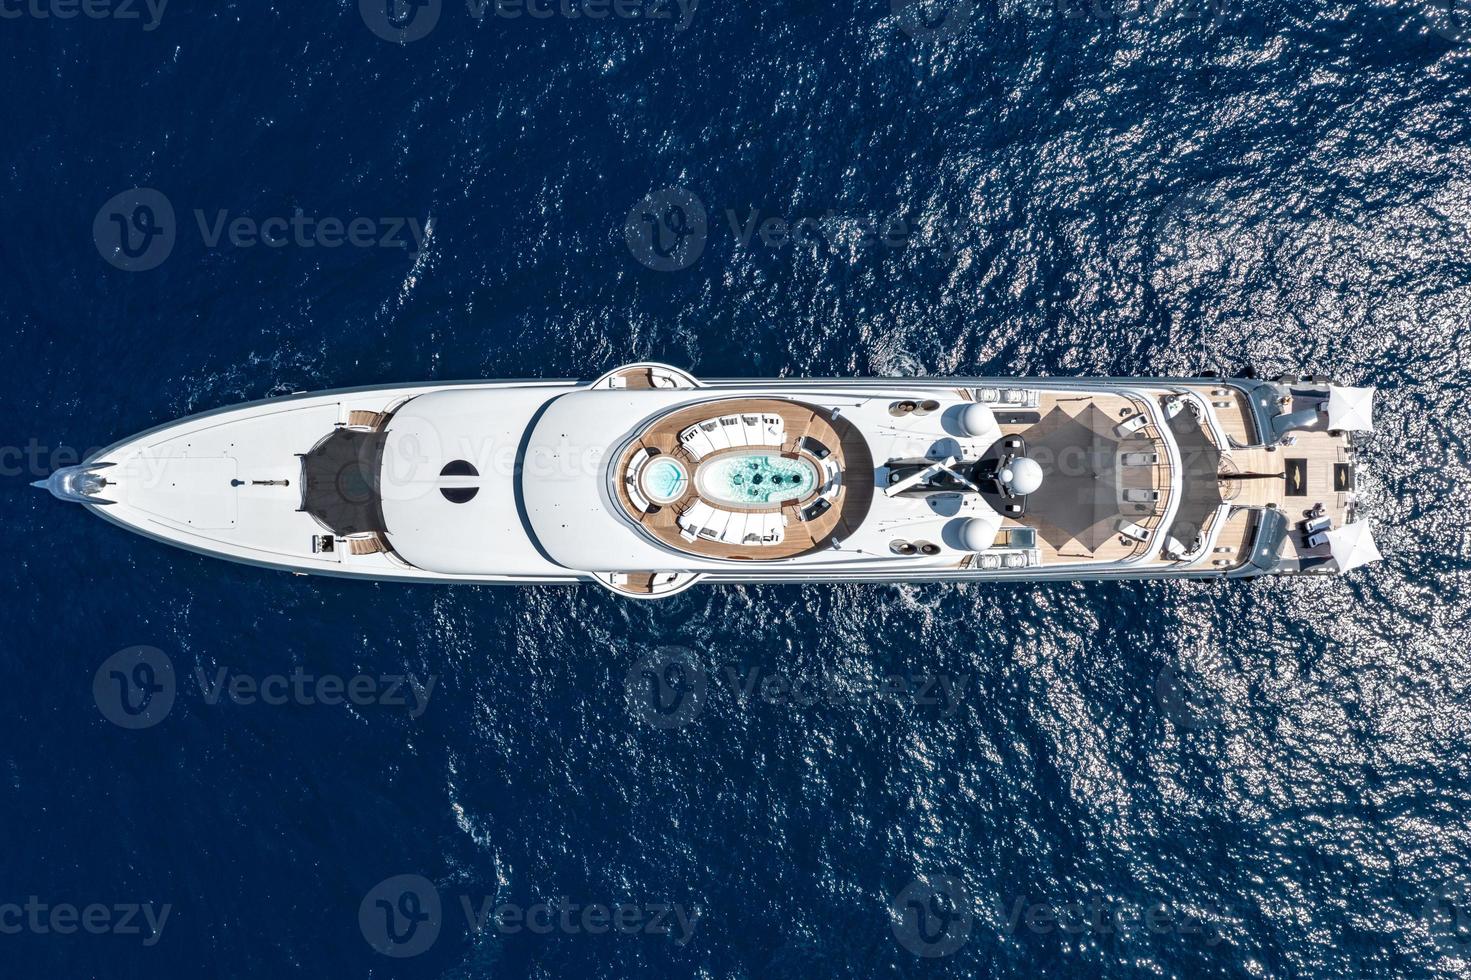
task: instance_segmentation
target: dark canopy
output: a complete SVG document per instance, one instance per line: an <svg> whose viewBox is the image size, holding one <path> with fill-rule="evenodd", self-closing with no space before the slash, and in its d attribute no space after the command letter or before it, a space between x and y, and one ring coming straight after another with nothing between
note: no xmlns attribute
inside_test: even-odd
<svg viewBox="0 0 1471 980"><path fill-rule="evenodd" d="M1026 498L1027 522L1058 550L1074 539L1091 552L1116 532L1116 518L1121 514L1117 462L1119 441L1112 435L1114 423L1091 402L1075 417L1058 406L1022 434L1027 454L1042 466L1045 477L1040 488Z"/></svg>
<svg viewBox="0 0 1471 980"><path fill-rule="evenodd" d="M1180 499L1175 519L1167 533L1188 549L1199 536L1206 520L1222 503L1219 476L1222 454L1209 440L1195 415L1187 410L1179 413L1169 423L1181 456L1181 464L1177 485Z"/></svg>
<svg viewBox="0 0 1471 980"><path fill-rule="evenodd" d="M340 428L327 436L302 457L302 509L335 533L343 536L372 531L385 531L377 480L386 433Z"/></svg>

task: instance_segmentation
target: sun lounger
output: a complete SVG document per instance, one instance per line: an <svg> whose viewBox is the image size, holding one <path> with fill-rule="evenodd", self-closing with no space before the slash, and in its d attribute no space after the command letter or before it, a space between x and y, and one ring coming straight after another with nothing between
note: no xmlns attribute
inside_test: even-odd
<svg viewBox="0 0 1471 980"><path fill-rule="evenodd" d="M717 419L700 423L699 427L705 434L713 449L718 450L732 448L725 426Z"/></svg>
<svg viewBox="0 0 1471 980"><path fill-rule="evenodd" d="M775 447L782 445L785 440L785 433L784 418L778 414L764 414L760 416L762 431L762 444Z"/></svg>
<svg viewBox="0 0 1471 980"><path fill-rule="evenodd" d="M747 445L745 438L745 431L739 416L735 415L723 416L718 420L730 447L735 448Z"/></svg>
<svg viewBox="0 0 1471 980"><path fill-rule="evenodd" d="M1149 417L1143 413L1139 413L1116 426L1114 430L1117 436L1126 437L1139 431L1149 424Z"/></svg>
<svg viewBox="0 0 1471 980"><path fill-rule="evenodd" d="M1151 535L1151 531L1135 523L1121 520L1120 523L1119 532L1124 536L1140 542L1149 542Z"/></svg>
<svg viewBox="0 0 1471 980"><path fill-rule="evenodd" d="M729 513L729 520L720 535L720 540L732 544L742 544L746 535L749 516L747 512Z"/></svg>
<svg viewBox="0 0 1471 980"><path fill-rule="evenodd" d="M680 443L693 459L697 461L715 450L708 436L699 426L692 426L679 433L679 439Z"/></svg>

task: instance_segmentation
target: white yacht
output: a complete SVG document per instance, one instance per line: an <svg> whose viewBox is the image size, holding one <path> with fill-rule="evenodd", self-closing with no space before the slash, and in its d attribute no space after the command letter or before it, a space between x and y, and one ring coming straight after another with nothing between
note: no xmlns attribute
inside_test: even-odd
<svg viewBox="0 0 1471 980"><path fill-rule="evenodd" d="M1373 388L1339 387L1322 378L1224 379L951 378L703 380L668 365L640 362L591 381L487 381L347 389L287 396L206 412L126 439L36 484L132 531L204 554L286 571L395 581L530 584L594 582L629 598L664 598L699 583L885 582L1219 577L1340 572L1379 558L1368 524L1356 516L1354 433L1372 429Z"/></svg>

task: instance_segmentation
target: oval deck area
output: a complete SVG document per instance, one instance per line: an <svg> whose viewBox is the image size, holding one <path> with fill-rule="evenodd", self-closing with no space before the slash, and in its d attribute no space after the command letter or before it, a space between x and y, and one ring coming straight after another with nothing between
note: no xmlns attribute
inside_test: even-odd
<svg viewBox="0 0 1471 980"><path fill-rule="evenodd" d="M821 408L786 399L730 399L709 401L672 412L655 420L622 454L616 465L619 503L658 542L678 550L707 557L743 560L771 560L803 554L842 538L862 524L874 497L874 465L868 445L856 428ZM732 494L703 493L692 479L680 497L668 504L653 503L641 492L643 468L662 458L673 458L691 474L711 465L729 469L735 459L769 456L806 466L817 476L815 488L804 480L792 486L797 499L785 499L781 492L750 494L753 499L731 500ZM751 474L768 480L767 468L788 477L791 467L754 465Z"/></svg>

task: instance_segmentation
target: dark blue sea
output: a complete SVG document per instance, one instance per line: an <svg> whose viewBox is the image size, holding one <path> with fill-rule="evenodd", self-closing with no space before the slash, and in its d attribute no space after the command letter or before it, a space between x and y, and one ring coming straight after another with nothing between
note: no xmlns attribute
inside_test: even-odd
<svg viewBox="0 0 1471 980"><path fill-rule="evenodd" d="M0 1L0 141L4 165L0 355L0 973L7 977L1246 977L1471 977L1471 599L1467 585L1471 344L1471 14L1463 0L1336 3L1252 0L953 0L948 4L604 0L245 2ZM1362 440L1361 500L1387 559L1339 579L1196 583L696 588L664 603L627 602L596 588L417 587L295 577L167 549L51 499L27 484L109 442L189 413L299 390L482 377L583 378L632 360L663 360L705 376L1314 373L1380 388L1377 433ZM151 713L119 715L119 679L168 689Z"/></svg>

